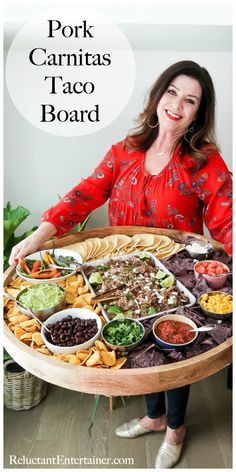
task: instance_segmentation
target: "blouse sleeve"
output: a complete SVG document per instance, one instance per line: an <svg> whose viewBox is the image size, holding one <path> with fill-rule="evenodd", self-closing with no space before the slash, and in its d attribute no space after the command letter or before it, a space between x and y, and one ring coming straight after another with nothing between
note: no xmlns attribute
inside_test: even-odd
<svg viewBox="0 0 236 472"><path fill-rule="evenodd" d="M88 178L80 180L82 181L70 191L55 205L43 213L42 218L42 222L51 222L57 229L56 238L68 232L78 223L82 221L95 209L102 205L109 198L113 177L114 161L113 163L112 147L102 161Z"/></svg>
<svg viewBox="0 0 236 472"><path fill-rule="evenodd" d="M224 161L219 153L217 152L210 156L207 165L198 172L196 177L192 179L192 186L198 194L199 198L203 201L204 209L203 215L204 221L212 237L213 238L223 243L226 251L230 254L232 254L232 180L231 175Z"/></svg>

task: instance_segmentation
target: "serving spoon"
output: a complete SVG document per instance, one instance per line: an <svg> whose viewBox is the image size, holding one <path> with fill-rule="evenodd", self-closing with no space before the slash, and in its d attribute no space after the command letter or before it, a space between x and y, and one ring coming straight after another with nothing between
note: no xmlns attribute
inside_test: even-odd
<svg viewBox="0 0 236 472"><path fill-rule="evenodd" d="M51 268L55 268L63 270L78 271L81 269L82 265L83 264L78 263L75 267L72 268L71 266L61 266L54 264L48 264L48 267Z"/></svg>
<svg viewBox="0 0 236 472"><path fill-rule="evenodd" d="M53 341L53 335L52 335L50 330L44 324L33 312L30 308L26 308L16 299L15 298L4 291L3 290L3 295L13 301L19 306L25 310L26 310L31 314L33 318L35 318L38 322L50 335Z"/></svg>
<svg viewBox="0 0 236 472"><path fill-rule="evenodd" d="M189 331L193 332L202 332L209 331L215 328L217 326L213 325L205 325L207 326L203 326L196 328L194 328Z"/></svg>

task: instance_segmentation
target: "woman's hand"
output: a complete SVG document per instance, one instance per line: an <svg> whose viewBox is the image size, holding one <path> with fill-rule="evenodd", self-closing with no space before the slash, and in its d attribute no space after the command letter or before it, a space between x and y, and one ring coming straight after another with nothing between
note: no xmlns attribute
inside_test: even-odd
<svg viewBox="0 0 236 472"><path fill-rule="evenodd" d="M36 231L16 245L12 249L9 259L9 265L17 264L20 258L22 258L39 250L44 243L57 232L56 227L52 224L47 222L43 222Z"/></svg>

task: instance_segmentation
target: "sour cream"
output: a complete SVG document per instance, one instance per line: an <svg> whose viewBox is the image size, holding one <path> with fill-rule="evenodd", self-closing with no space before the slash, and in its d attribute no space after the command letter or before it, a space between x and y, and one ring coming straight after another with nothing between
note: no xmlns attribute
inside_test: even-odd
<svg viewBox="0 0 236 472"><path fill-rule="evenodd" d="M191 252L196 253L202 254L206 253L211 250L212 246L209 244L200 244L196 242L194 242L186 246L186 249Z"/></svg>

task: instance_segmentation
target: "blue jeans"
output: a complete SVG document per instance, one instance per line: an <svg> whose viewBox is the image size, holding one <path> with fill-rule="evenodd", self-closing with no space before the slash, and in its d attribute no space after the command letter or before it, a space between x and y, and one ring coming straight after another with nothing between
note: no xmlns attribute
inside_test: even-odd
<svg viewBox="0 0 236 472"><path fill-rule="evenodd" d="M190 385L185 386L170 390L166 391L168 403L167 416L167 423L169 427L175 429L183 425L187 406L190 388ZM144 397L146 398L147 412L148 417L152 418L156 418L160 417L166 413L165 396L165 392L160 392L156 393L148 394Z"/></svg>

